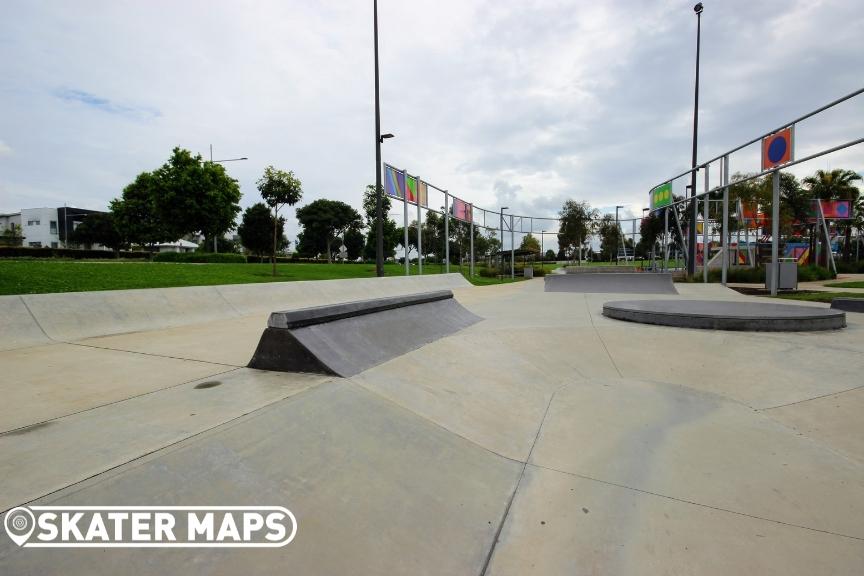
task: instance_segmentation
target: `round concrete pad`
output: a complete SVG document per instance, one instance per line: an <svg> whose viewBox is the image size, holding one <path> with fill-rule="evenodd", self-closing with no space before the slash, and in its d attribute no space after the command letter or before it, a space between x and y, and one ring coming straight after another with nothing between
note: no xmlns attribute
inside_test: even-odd
<svg viewBox="0 0 864 576"><path fill-rule="evenodd" d="M608 317L633 322L688 328L748 331L814 331L838 329L846 326L845 312L815 307L769 303L693 300L639 300L607 302L603 307L603 314Z"/></svg>

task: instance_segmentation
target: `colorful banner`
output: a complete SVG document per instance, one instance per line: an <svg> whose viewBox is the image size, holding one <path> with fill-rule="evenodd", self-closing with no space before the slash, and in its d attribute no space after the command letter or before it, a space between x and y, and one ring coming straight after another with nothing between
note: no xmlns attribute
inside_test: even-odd
<svg viewBox="0 0 864 576"><path fill-rule="evenodd" d="M420 180L418 184L418 190L417 194L419 199L420 206L428 206L428 188L426 182Z"/></svg>
<svg viewBox="0 0 864 576"><path fill-rule="evenodd" d="M385 192L387 195L402 199L404 199L405 183L405 175L391 166L384 164L385 182Z"/></svg>
<svg viewBox="0 0 864 576"><path fill-rule="evenodd" d="M406 197L409 202L416 203L417 201L417 179L414 177L409 175L406 179Z"/></svg>
<svg viewBox="0 0 864 576"><path fill-rule="evenodd" d="M673 200L672 191L672 187L671 182L657 187L650 192L650 209L653 211L667 206L671 204Z"/></svg>
<svg viewBox="0 0 864 576"><path fill-rule="evenodd" d="M457 198L453 198L452 213L453 217L460 220L468 222L472 222L472 212L471 205Z"/></svg>
<svg viewBox="0 0 864 576"><path fill-rule="evenodd" d="M852 200L820 200L824 216L826 220L847 219L852 219ZM811 200L810 212L808 220L811 223L816 221L818 214L817 200Z"/></svg>
<svg viewBox="0 0 864 576"><path fill-rule="evenodd" d="M788 127L762 139L762 170L765 171L780 165L786 164L794 159L793 147L794 137L794 127Z"/></svg>

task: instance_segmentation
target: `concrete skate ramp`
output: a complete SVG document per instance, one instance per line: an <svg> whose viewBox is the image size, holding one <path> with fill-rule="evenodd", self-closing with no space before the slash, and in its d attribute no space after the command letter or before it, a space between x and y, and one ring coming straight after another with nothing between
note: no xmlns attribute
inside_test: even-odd
<svg viewBox="0 0 864 576"><path fill-rule="evenodd" d="M579 274L549 275L545 277L545 292L551 292L643 294L679 294L674 286L671 273L587 273Z"/></svg>
<svg viewBox="0 0 864 576"><path fill-rule="evenodd" d="M351 376L472 325L482 319L463 308L454 298L450 290L360 301L272 313L249 367L263 370L331 374L346 377Z"/></svg>
<svg viewBox="0 0 864 576"><path fill-rule="evenodd" d="M187 287L0 296L0 325L8 329L0 330L0 350L8 350L55 342L66 342L108 335L158 330L268 313L275 309L298 308L373 297L391 296L471 286L460 273L422 276L279 282L270 283Z"/></svg>
<svg viewBox="0 0 864 576"><path fill-rule="evenodd" d="M608 317L633 322L687 328L722 330L780 332L815 331L840 329L846 326L845 313L818 307L755 302L742 302L699 300L641 300L610 302L603 305L603 314Z"/></svg>

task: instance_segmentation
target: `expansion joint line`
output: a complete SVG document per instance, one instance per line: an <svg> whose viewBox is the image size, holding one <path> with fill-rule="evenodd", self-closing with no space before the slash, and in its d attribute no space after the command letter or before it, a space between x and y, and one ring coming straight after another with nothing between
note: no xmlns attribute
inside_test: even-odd
<svg viewBox="0 0 864 576"><path fill-rule="evenodd" d="M833 536L851 539L860 541L864 541L864 537L841 533L765 517L707 504L639 488L590 476L535 464L531 464L533 467L559 473L584 480L656 497L717 511L794 528L821 533Z"/></svg>
<svg viewBox="0 0 864 576"><path fill-rule="evenodd" d="M601 343L611 363L615 369L620 379L624 377L612 355L602 336L594 323L594 319L589 304L587 295L584 296L587 312L593 329L597 337Z"/></svg>
<svg viewBox="0 0 864 576"><path fill-rule="evenodd" d="M486 576L505 523L509 515L511 508L524 476L537 442L541 433L550 409L552 403L557 392L557 390L551 394L542 419L525 461L523 462L519 477L495 532L494 538L486 557L481 572L481 576Z"/></svg>

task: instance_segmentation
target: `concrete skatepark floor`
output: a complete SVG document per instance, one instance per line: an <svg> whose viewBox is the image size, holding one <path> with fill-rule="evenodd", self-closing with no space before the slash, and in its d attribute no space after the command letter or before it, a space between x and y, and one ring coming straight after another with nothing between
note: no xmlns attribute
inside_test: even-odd
<svg viewBox="0 0 864 576"><path fill-rule="evenodd" d="M0 574L27 574L485 574L855 574L864 572L864 357L864 315L847 314L847 329L820 333L733 333L633 324L602 317L602 306L617 294L544 291L543 279L483 288L471 287L458 275L268 285L0 298L0 314L7 327L0 342L3 402L0 406L0 511L24 504L89 505L281 505L297 515L297 539L278 549L114 549L76 550L18 549L4 533L0 540ZM272 310L439 289L452 289L460 304L484 321L348 378L245 369ZM681 284L679 294L641 294L643 298L759 301L716 285Z"/></svg>

